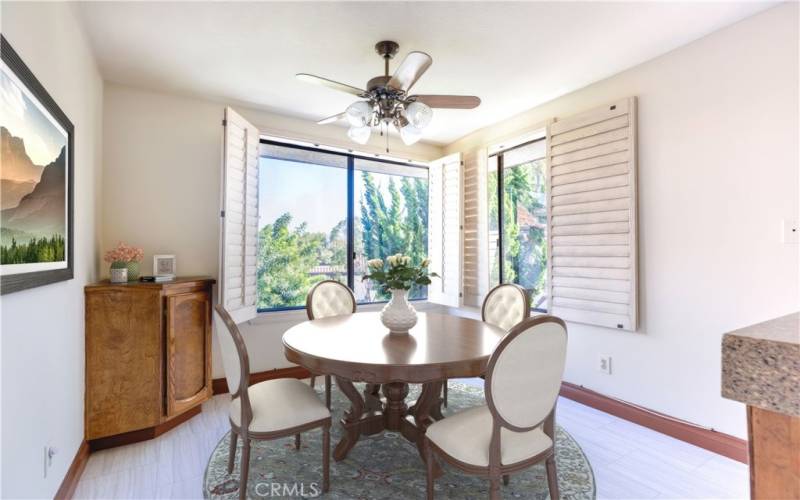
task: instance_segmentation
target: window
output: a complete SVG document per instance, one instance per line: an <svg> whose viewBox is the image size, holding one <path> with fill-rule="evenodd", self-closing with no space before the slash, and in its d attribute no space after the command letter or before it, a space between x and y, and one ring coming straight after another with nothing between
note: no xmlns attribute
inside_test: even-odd
<svg viewBox="0 0 800 500"><path fill-rule="evenodd" d="M355 234L354 293L358 302L370 302L388 300L388 295L374 288L374 283L362 281L368 259L383 258L399 253L409 255L414 263L420 262L428 254L428 169L356 158L354 165L355 170L354 187L354 230ZM411 289L409 297L413 299L423 299L427 297L427 287L416 287Z"/></svg>
<svg viewBox="0 0 800 500"><path fill-rule="evenodd" d="M502 283L515 283L525 288L530 297L532 306L535 310L546 311L548 307L546 293L547 259L547 226L545 154L545 140L540 139L491 155L487 164L487 177L489 204L488 226L489 238L490 287Z"/></svg>
<svg viewBox="0 0 800 500"><path fill-rule="evenodd" d="M368 159L352 154L262 140L259 170L258 310L263 311L302 308L308 291L315 283L327 279L340 281L353 289L359 304L389 300L369 283L362 282L367 260L404 252L417 261L427 254L428 169L424 167L379 159ZM427 297L426 287L411 290L411 298L422 299Z"/></svg>

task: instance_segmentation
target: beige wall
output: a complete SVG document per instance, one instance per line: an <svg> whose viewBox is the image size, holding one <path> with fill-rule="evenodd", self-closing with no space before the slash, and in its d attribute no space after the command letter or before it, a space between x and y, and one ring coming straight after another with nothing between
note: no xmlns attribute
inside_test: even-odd
<svg viewBox="0 0 800 500"><path fill-rule="evenodd" d="M210 275L216 277L218 272L219 189L223 103L146 91L107 83L104 98L104 122L103 249L112 248L119 240L142 247L146 250L142 273L152 273L152 256L159 253L176 254L179 275ZM283 356L280 339L286 328L303 318L304 314L288 313L274 316L272 321L242 326L243 334L252 352L252 371L258 371L290 365ZM306 139L329 145L351 147L342 127L323 127L311 122L289 118L247 108L235 106L236 110L266 133L297 139ZM423 144L408 147L393 141L391 145L392 155L428 161L442 155L441 147ZM381 154L383 146L375 142L360 149L366 152ZM214 377L223 377L221 365L214 355ZM101 272L105 275L109 272L104 265Z"/></svg>
<svg viewBox="0 0 800 500"><path fill-rule="evenodd" d="M142 272L152 272L152 255L162 253L176 254L178 272L182 275L216 275L218 263L218 226L222 120L225 105L217 102L147 91L106 83L104 100L104 174L103 191L104 229L103 250L113 247L119 240L145 248L145 257ZM344 128L324 126L242 107L234 108L265 132L298 139L308 139L331 145L347 145ZM422 160L432 159L441 155L441 147L422 144L410 148L393 143L392 154ZM364 148L372 152L383 152L378 144ZM101 272L105 275L109 272L104 266Z"/></svg>
<svg viewBox="0 0 800 500"><path fill-rule="evenodd" d="M570 323L569 353L565 379L571 382L736 436L746 437L744 405L720 398L720 342L723 332L797 310L800 303L798 246L781 244L780 220L798 218L800 203L798 100L798 4L776 7L656 59L470 135L445 148L447 153L463 151L507 137L553 117L565 117L631 95L639 97L639 221L641 329L634 334ZM612 355L614 373L609 377L596 369L599 354Z"/></svg>
<svg viewBox="0 0 800 500"><path fill-rule="evenodd" d="M83 318L83 285L96 279L102 210L98 203L101 171L102 82L86 39L81 31L72 6L64 3L26 3L2 2L2 32L74 125L74 194L75 246L74 279L6 295L0 297L2 368L2 485L0 495L4 498L53 498L83 439L84 351ZM43 476L43 452L45 445L58 449L45 479Z"/></svg>

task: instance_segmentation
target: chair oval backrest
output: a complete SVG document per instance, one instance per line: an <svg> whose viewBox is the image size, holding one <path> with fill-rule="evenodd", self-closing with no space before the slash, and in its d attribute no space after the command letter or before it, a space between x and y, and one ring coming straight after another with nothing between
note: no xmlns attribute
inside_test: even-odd
<svg viewBox="0 0 800 500"><path fill-rule="evenodd" d="M217 304L215 308L214 321L221 352L224 370L229 391L234 398L240 395L243 378L245 381L245 386L249 375L249 361L245 343L237 326L230 315L221 304Z"/></svg>
<svg viewBox="0 0 800 500"><path fill-rule="evenodd" d="M331 280L325 280L314 285L307 295L306 306L308 316L310 320L355 313L356 309L356 301L353 292L345 285L337 281Z"/></svg>
<svg viewBox="0 0 800 500"><path fill-rule="evenodd" d="M529 430L541 424L553 409L560 389L565 363L567 343L567 332L565 322L557 317L545 315L527 319L513 328L501 341L490 358L485 383L486 400L492 413L505 426L518 431Z"/></svg>
<svg viewBox="0 0 800 500"><path fill-rule="evenodd" d="M482 317L483 321L503 329L507 331L530 316L530 304L527 293L525 289L515 284L500 284L491 290L484 299L482 309Z"/></svg>

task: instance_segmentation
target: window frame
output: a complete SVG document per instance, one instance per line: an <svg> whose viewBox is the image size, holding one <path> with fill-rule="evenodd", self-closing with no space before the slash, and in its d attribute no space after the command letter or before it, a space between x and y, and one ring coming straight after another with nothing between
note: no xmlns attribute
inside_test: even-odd
<svg viewBox="0 0 800 500"><path fill-rule="evenodd" d="M429 180L429 167L425 164L411 160L401 161L387 159L378 154L371 155L358 153L351 150L341 151L330 149L318 144L312 146L261 137L259 141L259 145L269 145L289 148L312 152L342 156L347 158L347 223L346 228L347 240L346 244L347 250L347 286L352 290L354 289L355 269L354 263L356 258L355 251L355 165L356 159L390 164L399 166L424 169ZM301 310L306 309L305 305L298 306L287 306L271 308L257 308L257 314L265 314ZM384 304L388 301L361 302L357 305ZM412 301L427 301L427 293L425 298L408 299ZM428 188L428 197L430 197L430 192ZM259 152L259 158L263 157Z"/></svg>
<svg viewBox="0 0 800 500"><path fill-rule="evenodd" d="M520 143L508 148L502 149L488 155L487 160L492 157L496 157L497 169L497 192L496 194L498 202L498 236L497 240L498 270L498 284L504 284L504 244L503 240L504 216L504 175L505 171L504 160L504 156L507 152L528 146L537 142L545 142L545 152L547 136L542 136ZM531 306L531 311L542 313L547 313L549 309L545 309ZM545 186L545 193L548 196L549 186ZM550 234L548 230L546 238L550 239ZM548 263L552 257L548 254ZM547 227L551 226L548 219ZM547 284L544 290L548 290ZM490 269L492 264L488 264Z"/></svg>

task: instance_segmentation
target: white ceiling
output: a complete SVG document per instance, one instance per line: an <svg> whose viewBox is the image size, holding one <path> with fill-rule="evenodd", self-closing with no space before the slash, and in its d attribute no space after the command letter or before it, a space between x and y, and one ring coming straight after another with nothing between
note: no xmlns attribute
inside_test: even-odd
<svg viewBox="0 0 800 500"><path fill-rule="evenodd" d="M308 72L363 88L369 78L383 73L382 61L372 49L377 40L391 39L400 43L400 58L411 50L422 50L433 56L433 65L413 89L415 93L477 94L484 102L475 110L438 110L424 140L445 145L469 133L648 60L773 5L759 2L582 3L566 2L515 3L496 2L434 3L395 2L307 3L82 2L79 9L106 80L144 88L191 94L242 103L291 116L316 120L340 112L356 98L294 79L296 72Z"/></svg>

